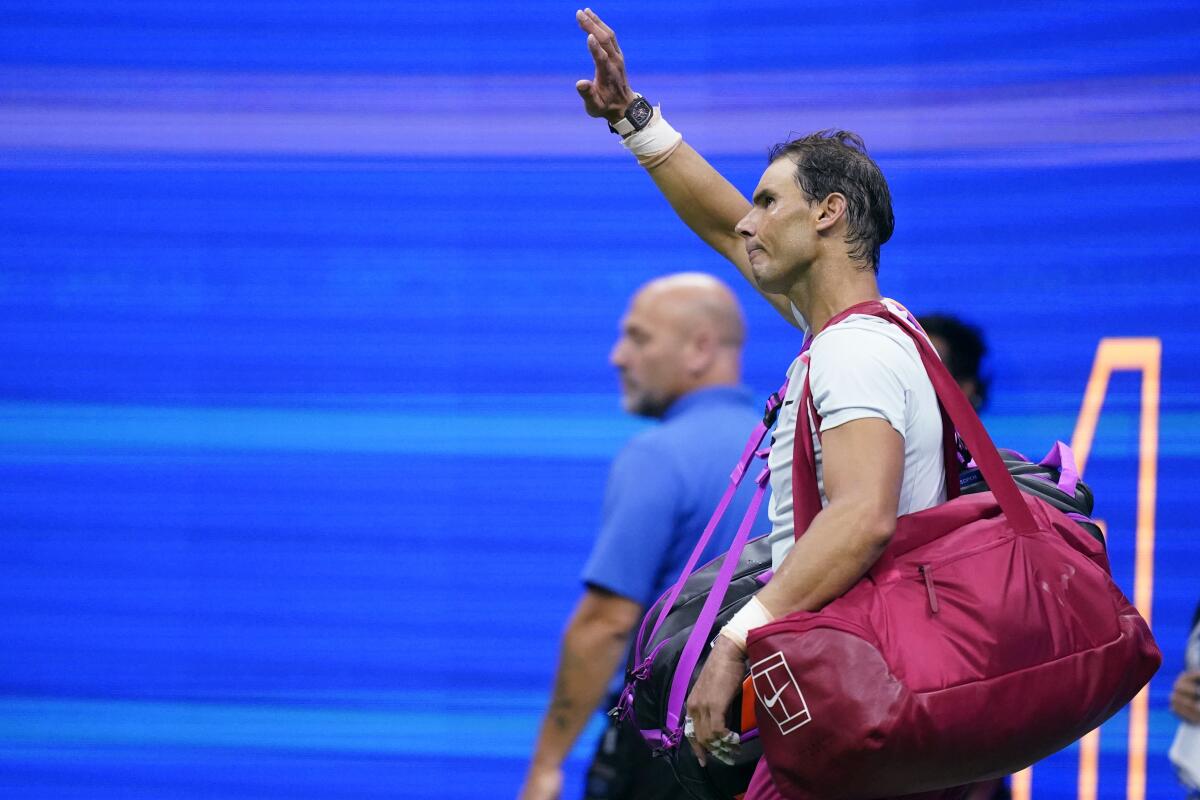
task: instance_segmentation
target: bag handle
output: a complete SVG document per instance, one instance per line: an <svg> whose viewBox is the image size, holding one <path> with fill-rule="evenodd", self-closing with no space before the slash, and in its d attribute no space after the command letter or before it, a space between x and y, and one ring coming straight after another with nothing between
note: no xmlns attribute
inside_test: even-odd
<svg viewBox="0 0 1200 800"><path fill-rule="evenodd" d="M1075 497L1080 479L1078 468L1071 447L1060 441L1056 441L1050 452L1039 463L1040 465L1058 469L1060 474L1057 487L1069 497Z"/></svg>
<svg viewBox="0 0 1200 800"><path fill-rule="evenodd" d="M855 314L875 316L890 322L905 332L914 343L941 406L978 465L988 485L1013 529L1016 533L1030 533L1037 530L1037 525L1015 482L1005 466L992 440L972 407L926 337L910 322L904 320L880 301L871 301L850 307L830 320L823 330ZM802 405L796 439L796 451L793 461L793 506L795 513L794 525L798 536L809 526L821 508L816 478L811 429L813 421L806 408ZM946 449L947 470L957 465L951 450ZM953 488L949 480L947 486L948 496L953 497ZM807 392L807 402L811 405L811 392Z"/></svg>

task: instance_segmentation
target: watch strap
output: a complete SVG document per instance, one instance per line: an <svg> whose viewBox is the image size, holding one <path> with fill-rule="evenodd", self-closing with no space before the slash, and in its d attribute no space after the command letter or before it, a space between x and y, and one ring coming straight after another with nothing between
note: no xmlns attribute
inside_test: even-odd
<svg viewBox="0 0 1200 800"><path fill-rule="evenodd" d="M631 121L623 117L615 123L609 123L609 128L612 132L620 135L623 137L633 134L637 130Z"/></svg>
<svg viewBox="0 0 1200 800"><path fill-rule="evenodd" d="M609 129L614 133L627 137L645 128L653 117L653 109L641 94L635 94L635 100L630 103L622 117L614 123L609 123ZM635 105L638 106L637 115L642 117L641 125L637 123L630 112L634 110Z"/></svg>

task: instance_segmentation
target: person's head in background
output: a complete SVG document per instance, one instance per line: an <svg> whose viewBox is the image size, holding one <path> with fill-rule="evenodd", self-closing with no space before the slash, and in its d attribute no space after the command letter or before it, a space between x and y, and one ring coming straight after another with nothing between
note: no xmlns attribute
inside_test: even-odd
<svg viewBox="0 0 1200 800"><path fill-rule="evenodd" d="M745 323L739 303L729 287L713 276L701 273L677 273L649 281L635 294L620 324L620 334L610 354L610 361L620 374L624 408L631 414L657 418L662 417L674 402L688 393L707 387L740 384L741 353L745 338Z"/></svg>
<svg viewBox="0 0 1200 800"><path fill-rule="evenodd" d="M986 405L990 380L981 374L981 363L987 352L987 345L979 328L952 315L946 314L929 314L918 317L918 322L928 335L943 362L975 409L980 412Z"/></svg>

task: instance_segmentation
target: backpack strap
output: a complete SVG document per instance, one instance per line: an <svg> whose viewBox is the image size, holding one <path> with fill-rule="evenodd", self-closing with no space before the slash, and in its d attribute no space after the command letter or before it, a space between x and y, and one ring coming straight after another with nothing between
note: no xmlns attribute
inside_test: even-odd
<svg viewBox="0 0 1200 800"><path fill-rule="evenodd" d="M763 501L769 482L769 470L764 464L754 478L757 488L682 651L672 679L665 716L665 730L641 730L642 737L648 742L668 749L677 747L682 738L683 708L692 675L704 648L712 639L712 628ZM634 668L615 712L618 717L623 717L631 707L637 683L647 675L658 649L643 655L643 645L653 640L669 614L737 491L757 458L766 461L770 447L759 449L768 431L774 426L788 386L786 381L768 400L763 419L754 429L741 456L730 476L730 483L677 581L657 604L658 613L648 636L644 633L652 613L644 616L634 647Z"/></svg>
<svg viewBox="0 0 1200 800"><path fill-rule="evenodd" d="M667 592L666 600L659 605L659 613L650 631L649 636L645 636L645 627L650 618L649 612L644 618L635 643L635 661L640 665L645 655L642 651L642 642L653 641L691 574L698 565L699 558L706 548L720 522L724 516L735 494L756 458L765 459L770 450L758 450L769 430L774 424L788 385L786 380L782 387L768 399L763 419L752 432L742 454L730 475L730 482L684 567L679 578Z"/></svg>

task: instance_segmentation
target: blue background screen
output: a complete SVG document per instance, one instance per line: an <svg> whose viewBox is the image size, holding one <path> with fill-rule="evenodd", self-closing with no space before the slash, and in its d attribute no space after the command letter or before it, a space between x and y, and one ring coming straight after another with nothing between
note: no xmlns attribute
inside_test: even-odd
<svg viewBox="0 0 1200 800"><path fill-rule="evenodd" d="M799 347L798 335L683 226L604 125L585 116L572 84L592 71L572 7L561 3L71 2L2 3L0 43L0 795L27 798L495 798L515 795L549 691L561 628L578 595L610 458L643 423L623 415L607 355L629 294L648 278L678 270L708 270L734 283L749 316L746 382L765 399ZM1192 481L1200 466L1200 327L1194 259L1200 247L1200 9L1192 2L897 2L823 3L618 2L597 9L619 33L633 82L745 194L755 185L771 143L828 126L859 131L891 182L898 228L882 252L881 287L916 312L957 312L987 332L994 392L984 419L997 442L1037 456L1075 431L1094 363L1105 337L1158 340L1162 381L1143 392L1146 370L1118 369L1107 385L1086 467L1119 584L1134 596L1140 498L1143 552L1151 533L1152 622L1166 661L1150 687L1144 792L1129 777L1128 711L1101 729L1098 797L1181 797L1165 754L1176 725L1166 702L1199 592ZM1079 754L1075 745L1033 769L1034 798L1076 797ZM570 762L566 797L576 796L595 723ZM1153 408L1158 430L1140 433Z"/></svg>

